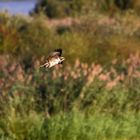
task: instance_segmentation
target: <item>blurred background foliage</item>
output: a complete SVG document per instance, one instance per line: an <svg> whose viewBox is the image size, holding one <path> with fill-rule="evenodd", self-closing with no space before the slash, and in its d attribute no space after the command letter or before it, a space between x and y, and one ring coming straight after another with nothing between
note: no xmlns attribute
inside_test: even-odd
<svg viewBox="0 0 140 140"><path fill-rule="evenodd" d="M1 36L0 41L0 54L9 54L14 58L28 62L35 58L41 59L42 56L46 56L49 52L57 48L62 48L68 63L73 63L77 57L83 62L92 63L90 62L95 62L103 64L110 64L111 60L116 58L121 60L126 58L132 53L139 52L139 43L140 45L139 36L140 36L139 31L140 30L139 19L135 14L131 14L126 13L122 15L118 13L115 17L112 18L102 14L95 12L95 13L84 16L77 18L68 18L57 21L56 19L50 20L43 16L38 17L40 18L35 18L27 17L29 18L24 18L17 16L11 16L5 13L1 13L0 36Z"/></svg>
<svg viewBox="0 0 140 140"><path fill-rule="evenodd" d="M83 140L97 140L140 140L140 58L139 54L140 50L140 26L139 11L140 5L139 0L48 0L40 0L30 14L31 16L26 17L18 15L11 15L7 13L0 13L0 105L0 139L5 140L32 140L36 139L39 140ZM66 59L63 65L57 66L51 69L40 68L40 65L44 63L48 54L56 48L63 48L63 55Z"/></svg>
<svg viewBox="0 0 140 140"><path fill-rule="evenodd" d="M92 11L94 10L98 10L103 12L107 12L111 14L114 14L114 12L121 11L125 11L131 9L139 13L140 4L139 0L88 0L86 1L82 0L76 1L78 0L38 0L38 2L35 7L33 11L33 13L39 14L38 13L42 12L50 18L60 18L70 16L82 15L84 13L88 14L87 13Z"/></svg>

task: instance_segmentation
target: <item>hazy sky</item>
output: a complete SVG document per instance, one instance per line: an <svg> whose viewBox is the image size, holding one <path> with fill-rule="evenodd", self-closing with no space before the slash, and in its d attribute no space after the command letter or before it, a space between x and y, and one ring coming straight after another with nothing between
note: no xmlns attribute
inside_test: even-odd
<svg viewBox="0 0 140 140"><path fill-rule="evenodd" d="M0 11L9 10L7 11L11 14L23 14L27 15L29 12L29 11L33 9L36 2L36 0L13 0L15 1L12 0L8 1L10 0L6 1L0 0Z"/></svg>

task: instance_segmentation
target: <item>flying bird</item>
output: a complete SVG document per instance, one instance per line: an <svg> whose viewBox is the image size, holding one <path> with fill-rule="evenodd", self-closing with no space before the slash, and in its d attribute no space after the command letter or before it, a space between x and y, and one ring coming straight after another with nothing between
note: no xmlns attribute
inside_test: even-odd
<svg viewBox="0 0 140 140"><path fill-rule="evenodd" d="M62 49L57 49L53 51L47 58L46 63L40 66L41 67L51 68L52 67L58 64L62 64L65 59L65 58L61 56L62 54Z"/></svg>

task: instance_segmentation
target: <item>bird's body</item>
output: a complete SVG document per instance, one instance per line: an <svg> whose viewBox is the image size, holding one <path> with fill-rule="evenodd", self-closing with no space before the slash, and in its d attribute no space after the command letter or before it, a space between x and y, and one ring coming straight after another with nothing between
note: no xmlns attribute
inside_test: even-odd
<svg viewBox="0 0 140 140"><path fill-rule="evenodd" d="M49 55L45 64L44 64L39 67L43 67L50 68L58 64L62 64L62 62L66 59L63 57L61 57L62 53L62 49L58 49L56 50Z"/></svg>

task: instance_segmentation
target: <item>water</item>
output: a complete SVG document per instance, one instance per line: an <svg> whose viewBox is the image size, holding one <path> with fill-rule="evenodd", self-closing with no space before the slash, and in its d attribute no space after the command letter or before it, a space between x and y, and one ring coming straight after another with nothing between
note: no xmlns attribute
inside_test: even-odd
<svg viewBox="0 0 140 140"><path fill-rule="evenodd" d="M37 0L25 0L23 1L19 0L17 1L0 1L0 11L7 11L11 14L19 14L28 15L30 11L34 8L36 1Z"/></svg>

